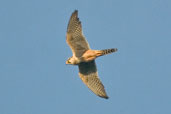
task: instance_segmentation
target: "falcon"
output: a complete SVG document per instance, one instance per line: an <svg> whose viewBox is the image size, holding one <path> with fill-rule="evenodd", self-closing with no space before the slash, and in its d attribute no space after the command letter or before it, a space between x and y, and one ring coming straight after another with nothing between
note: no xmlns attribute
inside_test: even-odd
<svg viewBox="0 0 171 114"><path fill-rule="evenodd" d="M78 10L75 10L72 14L69 21L67 29L66 37L66 41L70 48L71 48L73 55L73 56L69 58L66 62L66 64L77 65L79 69L79 76L86 86L93 92L98 96L106 99L110 98L107 95L103 85L98 76L98 74L95 61L96 58L104 55L112 53L117 51L117 48L106 49L102 50L94 50L90 49L90 47L86 39L83 34L82 30L82 26L80 21L78 17Z"/></svg>

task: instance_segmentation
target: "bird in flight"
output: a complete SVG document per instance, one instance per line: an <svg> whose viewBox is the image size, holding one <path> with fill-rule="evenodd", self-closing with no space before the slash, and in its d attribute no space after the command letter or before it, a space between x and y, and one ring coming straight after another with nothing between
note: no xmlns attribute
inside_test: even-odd
<svg viewBox="0 0 171 114"><path fill-rule="evenodd" d="M67 43L71 49L73 54L73 56L69 58L66 62L66 64L77 65L79 69L79 75L81 79L88 88L98 96L104 98L108 99L108 97L105 90L103 85L98 76L97 67L96 69L95 59L98 57L118 51L117 50L117 48L108 49L100 50L94 50L90 49L90 47L86 39L83 34L82 30L82 26L80 21L78 17L78 12L76 9L72 14L69 21L67 29L66 40Z"/></svg>

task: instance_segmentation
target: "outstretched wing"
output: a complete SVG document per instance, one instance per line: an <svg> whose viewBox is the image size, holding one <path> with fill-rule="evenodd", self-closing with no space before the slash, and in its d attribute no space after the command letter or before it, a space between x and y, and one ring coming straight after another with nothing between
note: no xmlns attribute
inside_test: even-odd
<svg viewBox="0 0 171 114"><path fill-rule="evenodd" d="M67 31L66 40L72 51L73 55L73 56L80 57L81 57L83 53L89 49L90 49L89 46L89 45L84 36L83 37L81 22L79 20L78 16L78 12L76 9L72 14L70 18L69 23L67 29Z"/></svg>
<svg viewBox="0 0 171 114"><path fill-rule="evenodd" d="M96 65L94 60L90 62L85 62L84 64L84 62L79 64L79 75L82 81L87 85L89 89L95 93L97 95L103 98L109 99L108 98L108 97L106 93L103 85L98 76Z"/></svg>

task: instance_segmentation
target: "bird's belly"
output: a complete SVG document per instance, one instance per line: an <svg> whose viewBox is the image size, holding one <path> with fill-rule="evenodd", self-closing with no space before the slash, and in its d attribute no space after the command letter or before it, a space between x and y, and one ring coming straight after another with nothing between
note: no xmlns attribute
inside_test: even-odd
<svg viewBox="0 0 171 114"><path fill-rule="evenodd" d="M94 50L89 50L85 52L82 57L83 59L83 61L88 62L93 60L96 59L96 54Z"/></svg>

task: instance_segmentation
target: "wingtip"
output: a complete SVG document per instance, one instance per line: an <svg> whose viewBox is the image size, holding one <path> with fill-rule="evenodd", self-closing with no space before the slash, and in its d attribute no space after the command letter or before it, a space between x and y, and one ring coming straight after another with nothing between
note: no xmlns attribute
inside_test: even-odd
<svg viewBox="0 0 171 114"><path fill-rule="evenodd" d="M109 99L109 97L108 97L104 97L102 98Z"/></svg>
<svg viewBox="0 0 171 114"><path fill-rule="evenodd" d="M107 97L106 95L105 99L109 99L108 95Z"/></svg>
<svg viewBox="0 0 171 114"><path fill-rule="evenodd" d="M73 14L74 12L74 14L78 14L78 10L74 10Z"/></svg>
<svg viewBox="0 0 171 114"><path fill-rule="evenodd" d="M74 10L74 11L71 16L71 17L76 16L77 18L78 14L78 10Z"/></svg>
<svg viewBox="0 0 171 114"><path fill-rule="evenodd" d="M105 99L109 99L109 97L107 96L98 96Z"/></svg>

